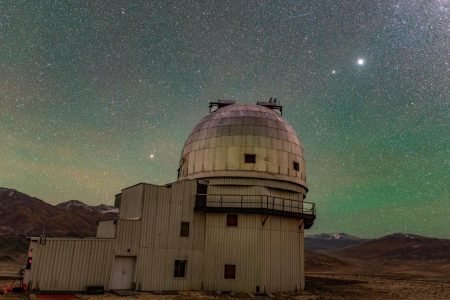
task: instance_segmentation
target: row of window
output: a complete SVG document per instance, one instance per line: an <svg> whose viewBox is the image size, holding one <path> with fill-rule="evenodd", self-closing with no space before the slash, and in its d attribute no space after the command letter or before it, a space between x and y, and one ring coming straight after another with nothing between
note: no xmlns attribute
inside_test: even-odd
<svg viewBox="0 0 450 300"><path fill-rule="evenodd" d="M186 275L187 260L175 260L174 273L174 277L179 278L184 278ZM236 275L236 265L226 264L224 266L224 279L235 279ZM230 227L237 227L238 223L238 214L227 214L227 218L226 225ZM181 222L180 233L180 237L189 237L190 229L190 222Z"/></svg>
<svg viewBox="0 0 450 300"><path fill-rule="evenodd" d="M237 227L238 225L238 215L236 214L227 214L227 216L226 225L229 227ZM190 235L190 223L188 222L181 222L180 233L180 237L189 237Z"/></svg>
<svg viewBox="0 0 450 300"><path fill-rule="evenodd" d="M174 277L177 278L182 278L186 277L187 265L187 260L175 260L174 273ZM236 277L236 265L229 264L225 264L224 267L224 278L227 279L235 279Z"/></svg>
<svg viewBox="0 0 450 300"><path fill-rule="evenodd" d="M244 159L245 163L256 163L256 154L244 154ZM300 169L300 167L299 162L293 161L293 168L295 171L299 171Z"/></svg>

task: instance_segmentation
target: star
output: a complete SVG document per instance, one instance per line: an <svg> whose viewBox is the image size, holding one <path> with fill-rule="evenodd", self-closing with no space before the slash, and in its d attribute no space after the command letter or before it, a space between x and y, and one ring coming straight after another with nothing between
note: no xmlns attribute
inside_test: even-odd
<svg viewBox="0 0 450 300"><path fill-rule="evenodd" d="M2 12L1 30L2 42L0 104L0 186L14 188L53 203L69 199L88 200L90 204L113 203L114 195L124 188L144 179L156 185L174 181L183 145L195 125L209 113L207 102L230 98L240 103L253 104L276 93L283 107L283 116L298 134L305 149L305 161L310 189L305 201L316 202L321 221L311 229L317 232L340 230L363 235L379 235L408 228L418 234L450 237L450 224L444 210L448 192L447 175L450 164L447 141L441 137L448 131L448 35L446 1L409 1L411 5L373 5L373 0L358 0L361 5L350 7L346 1L312 1L306 6L300 1L278 1L263 6L240 1L219 1L217 6L199 1L196 5L174 0L153 0L151 6L144 1L123 2L119 5L104 5L96 1L88 9L76 3L68 5L61 1L31 1L24 5L16 4L0 5ZM423 226L413 226L431 214L434 218ZM428 187L418 192L413 188L423 181ZM383 182L389 182L387 190L378 189ZM336 25L336 16L348 20ZM378 212L383 212L382 225L378 221ZM335 42L344 32L347 38ZM191 17L202 15L201 22ZM57 11L53 14L41 14L45 11ZM432 172L426 179L419 176Z"/></svg>

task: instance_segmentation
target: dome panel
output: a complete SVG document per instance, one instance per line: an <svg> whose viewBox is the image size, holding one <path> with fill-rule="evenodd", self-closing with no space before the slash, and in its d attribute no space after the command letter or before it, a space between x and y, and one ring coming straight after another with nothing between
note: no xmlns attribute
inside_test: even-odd
<svg viewBox="0 0 450 300"><path fill-rule="evenodd" d="M245 177L271 179L289 181L306 187L303 154L300 143L294 130L278 113L266 107L259 105L251 105L233 104L221 107L203 118L194 128L186 142L181 155L179 179L207 178L218 177ZM300 167L298 171L293 168L295 161ZM246 161L248 155L254 156L254 160Z"/></svg>

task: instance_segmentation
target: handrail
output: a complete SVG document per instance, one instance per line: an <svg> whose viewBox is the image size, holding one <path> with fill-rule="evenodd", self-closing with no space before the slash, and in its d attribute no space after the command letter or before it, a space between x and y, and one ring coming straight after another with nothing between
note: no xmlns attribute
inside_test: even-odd
<svg viewBox="0 0 450 300"><path fill-rule="evenodd" d="M261 209L299 214L315 216L315 203L292 199L278 197L267 195L250 195L228 194L197 194L197 200L202 202L197 204L203 207L226 208L255 209Z"/></svg>

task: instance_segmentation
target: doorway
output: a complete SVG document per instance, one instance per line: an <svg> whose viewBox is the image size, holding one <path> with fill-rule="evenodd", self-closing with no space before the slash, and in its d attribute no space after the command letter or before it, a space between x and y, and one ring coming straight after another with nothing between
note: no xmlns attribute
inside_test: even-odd
<svg viewBox="0 0 450 300"><path fill-rule="evenodd" d="M110 290L130 290L135 288L133 283L134 281L134 275L136 263L136 256L115 256L112 270L111 283Z"/></svg>

